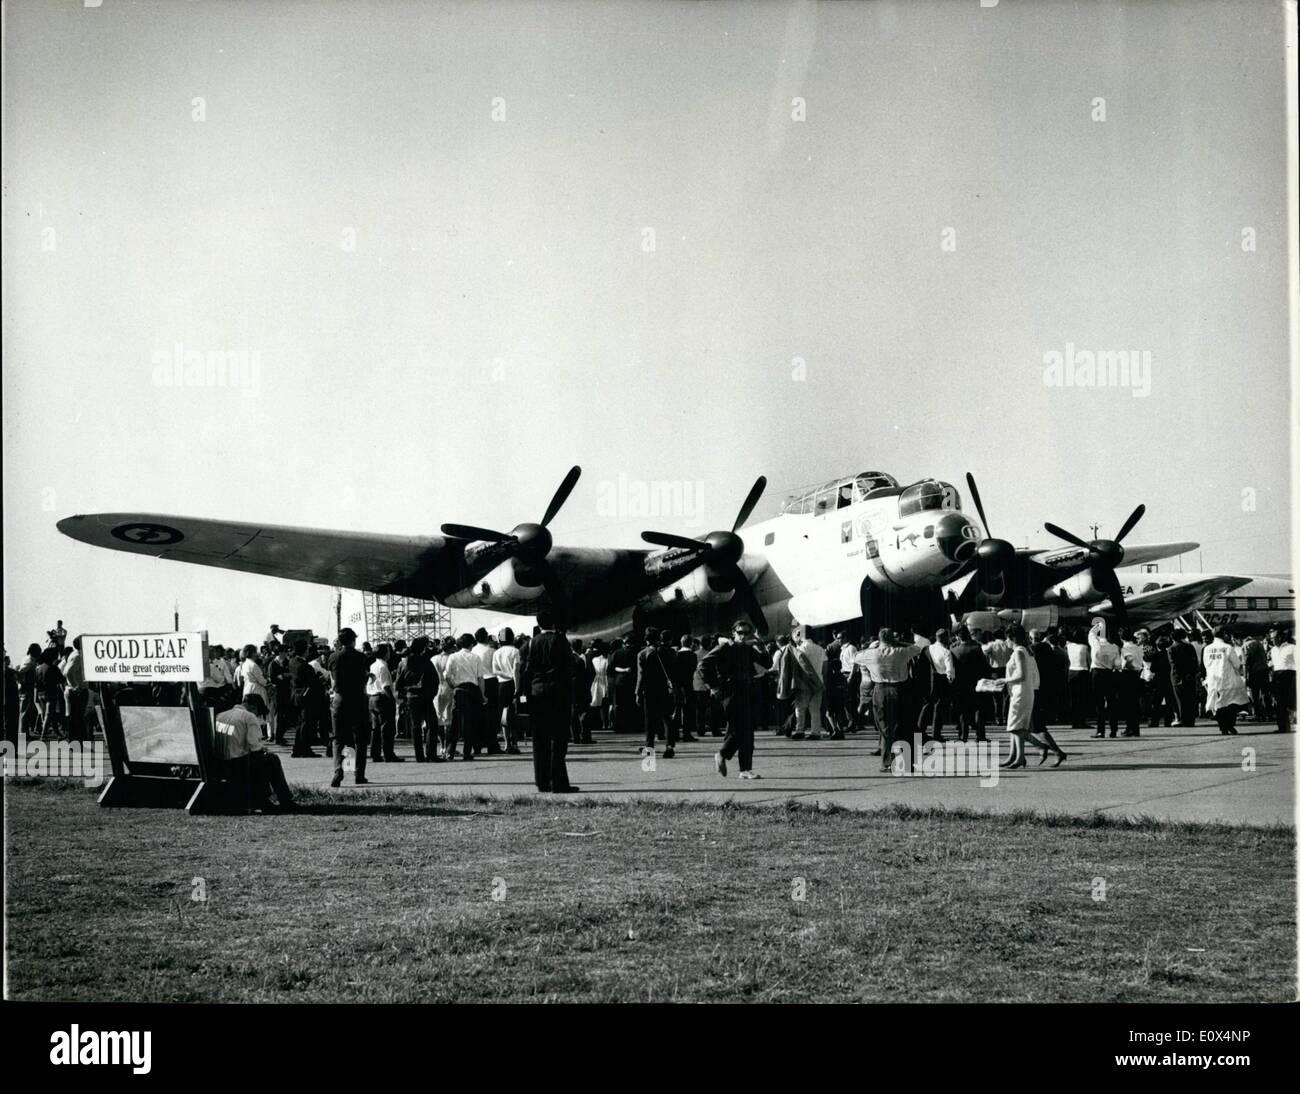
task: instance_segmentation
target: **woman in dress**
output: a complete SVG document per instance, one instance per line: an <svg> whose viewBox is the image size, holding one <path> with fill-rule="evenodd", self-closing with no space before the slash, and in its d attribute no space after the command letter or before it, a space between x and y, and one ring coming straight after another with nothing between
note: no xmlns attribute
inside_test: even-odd
<svg viewBox="0 0 1300 1094"><path fill-rule="evenodd" d="M1221 626L1214 631L1214 640L1203 650L1203 662L1205 669L1206 707L1208 713L1215 717L1222 735L1236 735L1236 718L1251 704L1243 673L1241 651L1231 643L1229 632Z"/></svg>
<svg viewBox="0 0 1300 1094"><path fill-rule="evenodd" d="M447 680L447 666L450 656L457 649L456 640L449 635L443 638L440 652L435 655L432 660L438 674L439 684L434 701L434 710L438 724L438 741L436 750L430 759L444 760L448 758L447 745L452 714L453 690Z"/></svg>
<svg viewBox="0 0 1300 1094"><path fill-rule="evenodd" d="M1014 624L1007 629L1007 638L1013 649L1005 670L1004 684L1007 697L1007 729L1010 736L1011 752L1009 760L999 766L1008 769L1025 767L1025 747L1027 741L1044 750L1046 746L1031 734L1035 692L1040 682L1036 661L1029 651L1027 635L1022 625Z"/></svg>
<svg viewBox="0 0 1300 1094"><path fill-rule="evenodd" d="M265 709L270 709L271 703L268 682L257 659L258 650L255 646L248 644L243 649L243 661L240 667L240 678L242 682L241 700L253 695L259 696ZM267 722L263 719L261 728L263 740L269 740L271 736Z"/></svg>
<svg viewBox="0 0 1300 1094"><path fill-rule="evenodd" d="M592 672L592 682L590 700L590 706L599 712L601 728L606 731L610 728L608 711L609 705L609 684L608 673L609 659L606 646L603 640L597 639L592 646L593 655L590 664Z"/></svg>

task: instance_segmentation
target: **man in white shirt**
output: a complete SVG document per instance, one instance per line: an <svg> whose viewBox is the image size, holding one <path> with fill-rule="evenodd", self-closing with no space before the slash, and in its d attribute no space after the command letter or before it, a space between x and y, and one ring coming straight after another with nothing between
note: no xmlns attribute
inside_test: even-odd
<svg viewBox="0 0 1300 1094"><path fill-rule="evenodd" d="M1212 641L1205 646L1203 660L1205 672L1206 712L1214 717L1222 735L1237 735L1235 724L1240 712L1249 706L1249 693L1245 685L1241 653L1231 641L1229 634L1223 627L1213 633Z"/></svg>
<svg viewBox="0 0 1300 1094"><path fill-rule="evenodd" d="M404 758L395 755L395 694L392 675L388 663L392 650L390 644L382 643L375 649L375 657L370 666L366 690L371 729L371 762L402 762Z"/></svg>
<svg viewBox="0 0 1300 1094"><path fill-rule="evenodd" d="M1097 731L1093 736L1100 739L1105 737L1105 724L1109 719L1111 739L1118 737L1119 710L1118 673L1120 662L1120 648L1106 637L1106 621L1099 617L1094 621L1088 636L1091 666L1091 686L1097 721Z"/></svg>
<svg viewBox="0 0 1300 1094"><path fill-rule="evenodd" d="M1067 688L1071 724L1073 728L1084 728L1091 720L1095 708L1091 697L1090 680L1091 659L1089 647L1081 638L1080 631L1071 631L1065 646L1068 662Z"/></svg>
<svg viewBox="0 0 1300 1094"><path fill-rule="evenodd" d="M475 643L472 635L465 633L458 640L458 649L449 656L443 676L452 691L452 715L447 760L455 760L458 741L464 741L463 760L472 760L475 752L475 741L480 738L483 707L483 662L473 651Z"/></svg>
<svg viewBox="0 0 1300 1094"><path fill-rule="evenodd" d="M854 732L860 728L859 707L857 689L853 684L856 669L855 660L859 649L852 634L845 637L840 654L840 669L845 685L844 689L843 710L847 728Z"/></svg>
<svg viewBox="0 0 1300 1094"><path fill-rule="evenodd" d="M498 645L493 655L492 672L497 682L498 706L504 716L503 720L507 754L521 754L517 744L514 700L517 695L520 681L520 657L512 629L507 627L502 629L497 635ZM489 732L494 733L496 728L489 726Z"/></svg>
<svg viewBox="0 0 1300 1094"><path fill-rule="evenodd" d="M61 652L65 646L67 633L62 620L57 620L56 627L47 631L47 648L51 648Z"/></svg>
<svg viewBox="0 0 1300 1094"><path fill-rule="evenodd" d="M215 721L214 748L217 758L228 762L246 757L253 766L252 774L257 795L257 806L264 809L268 809L267 789L273 792L281 812L297 812L298 808L285 778L279 757L265 749L262 739L266 710L264 700L256 694L249 694L238 704L217 714Z"/></svg>
<svg viewBox="0 0 1300 1094"><path fill-rule="evenodd" d="M854 669L854 659L858 652L858 648L851 635L844 638L840 653L840 669L846 680L852 673Z"/></svg>
<svg viewBox="0 0 1300 1094"><path fill-rule="evenodd" d="M475 742L476 749L483 748L490 754L497 754L501 751L498 739L498 731L501 711L498 682L494 668L496 648L485 628L480 627L475 633L475 644L472 651L481 661L483 669L482 685L483 689L483 740Z"/></svg>
<svg viewBox="0 0 1300 1094"><path fill-rule="evenodd" d="M67 713L66 736L69 741L80 741L89 739L86 728L90 694L86 681L81 652L81 637L73 638L73 646L61 666L64 679L64 691L65 709Z"/></svg>
<svg viewBox="0 0 1300 1094"><path fill-rule="evenodd" d="M929 692L917 720L923 734L928 723L933 741L944 742L943 725L951 706L951 688L956 676L955 663L949 647L950 635L946 629L939 629L934 636L934 640L921 650L921 656L928 658L931 667Z"/></svg>
<svg viewBox="0 0 1300 1094"><path fill-rule="evenodd" d="M1140 735L1142 681L1141 675L1144 664L1144 651L1132 631L1125 629L1120 632L1121 642L1118 664L1117 693L1118 704L1127 724L1122 736L1135 737Z"/></svg>
<svg viewBox="0 0 1300 1094"><path fill-rule="evenodd" d="M331 651L326 645L316 647L316 657L309 662L310 667L318 673L327 687L332 683L327 664Z"/></svg>
<svg viewBox="0 0 1300 1094"><path fill-rule="evenodd" d="M198 686L200 694L210 708L220 710L230 705L231 694L231 682L224 657L224 648L215 644L210 649L208 675Z"/></svg>
<svg viewBox="0 0 1300 1094"><path fill-rule="evenodd" d="M983 649L994 679L1000 679L1005 677L1007 665L1014 651L1014 646L1005 639L1005 630L999 629L991 640L983 644ZM1005 722L1007 697L1005 689L990 693L995 710L995 719L999 722Z"/></svg>
<svg viewBox="0 0 1300 1094"><path fill-rule="evenodd" d="M1269 663L1271 674L1271 684L1277 728L1275 732L1284 733L1291 732L1291 722L1296 709L1295 645L1289 633L1277 632L1272 637L1272 645L1269 651Z"/></svg>

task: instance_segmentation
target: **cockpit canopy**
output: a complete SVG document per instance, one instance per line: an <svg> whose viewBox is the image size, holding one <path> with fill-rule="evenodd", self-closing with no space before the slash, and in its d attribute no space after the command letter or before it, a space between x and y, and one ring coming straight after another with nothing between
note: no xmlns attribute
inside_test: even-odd
<svg viewBox="0 0 1300 1094"><path fill-rule="evenodd" d="M952 485L933 479L925 479L909 486L903 490L899 496L899 516L904 517L927 510L956 510L961 508L960 496Z"/></svg>
<svg viewBox="0 0 1300 1094"><path fill-rule="evenodd" d="M843 508L884 492L897 493L900 484L892 476L882 472L868 471L848 478L832 480L788 500L782 508L784 514L809 514L816 515Z"/></svg>

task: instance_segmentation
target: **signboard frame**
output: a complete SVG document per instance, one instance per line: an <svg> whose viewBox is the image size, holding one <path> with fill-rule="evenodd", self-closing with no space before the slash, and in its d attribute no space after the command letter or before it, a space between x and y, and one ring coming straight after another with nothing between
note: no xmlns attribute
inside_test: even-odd
<svg viewBox="0 0 1300 1094"><path fill-rule="evenodd" d="M97 799L102 807L144 807L185 808L188 813L220 812L226 799L224 779L214 752L214 713L207 705L197 686L208 672L208 633L191 632L201 636L201 663L204 676L198 680L184 679L186 703L180 709L188 709L196 764L163 763L132 759L129 753L121 711L115 694L100 682L90 684L100 692L104 714L104 730L112 774ZM178 682L175 674L133 676L130 682ZM149 638L157 635L82 635L82 649L85 657L86 639L95 637Z"/></svg>

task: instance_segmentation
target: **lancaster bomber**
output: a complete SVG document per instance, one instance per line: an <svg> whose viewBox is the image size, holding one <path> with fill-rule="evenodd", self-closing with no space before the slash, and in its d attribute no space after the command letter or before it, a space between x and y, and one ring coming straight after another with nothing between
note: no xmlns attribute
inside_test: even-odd
<svg viewBox="0 0 1300 1094"><path fill-rule="evenodd" d="M692 539L669 531L643 531L646 548L567 547L554 542L549 526L568 499L582 472L576 465L564 477L538 522L523 522L506 531L455 523L442 524L440 535L398 536L151 514L111 513L70 516L58 522L60 532L91 545L158 558L346 588L437 601L453 609L482 609L529 617L549 608L575 637L610 637L652 622L696 631L725 627L736 615L747 615L762 634L798 623L816 627L861 621L868 634L885 625L937 626L972 612L1098 605L1105 614L1146 619L1153 608L1141 595L1127 602L1114 571L1122 561L1134 566L1196 549L1186 542L1125 546L1121 543L1146 510L1139 505L1113 540L1084 541L1050 523L1046 527L1070 545L1056 550L1018 548L991 535L974 478L965 477L980 520L965 513L956 487L932 477L904 485L887 473L870 471L831 480L787 500L777 515L743 529L767 486L759 476L728 527Z"/></svg>

